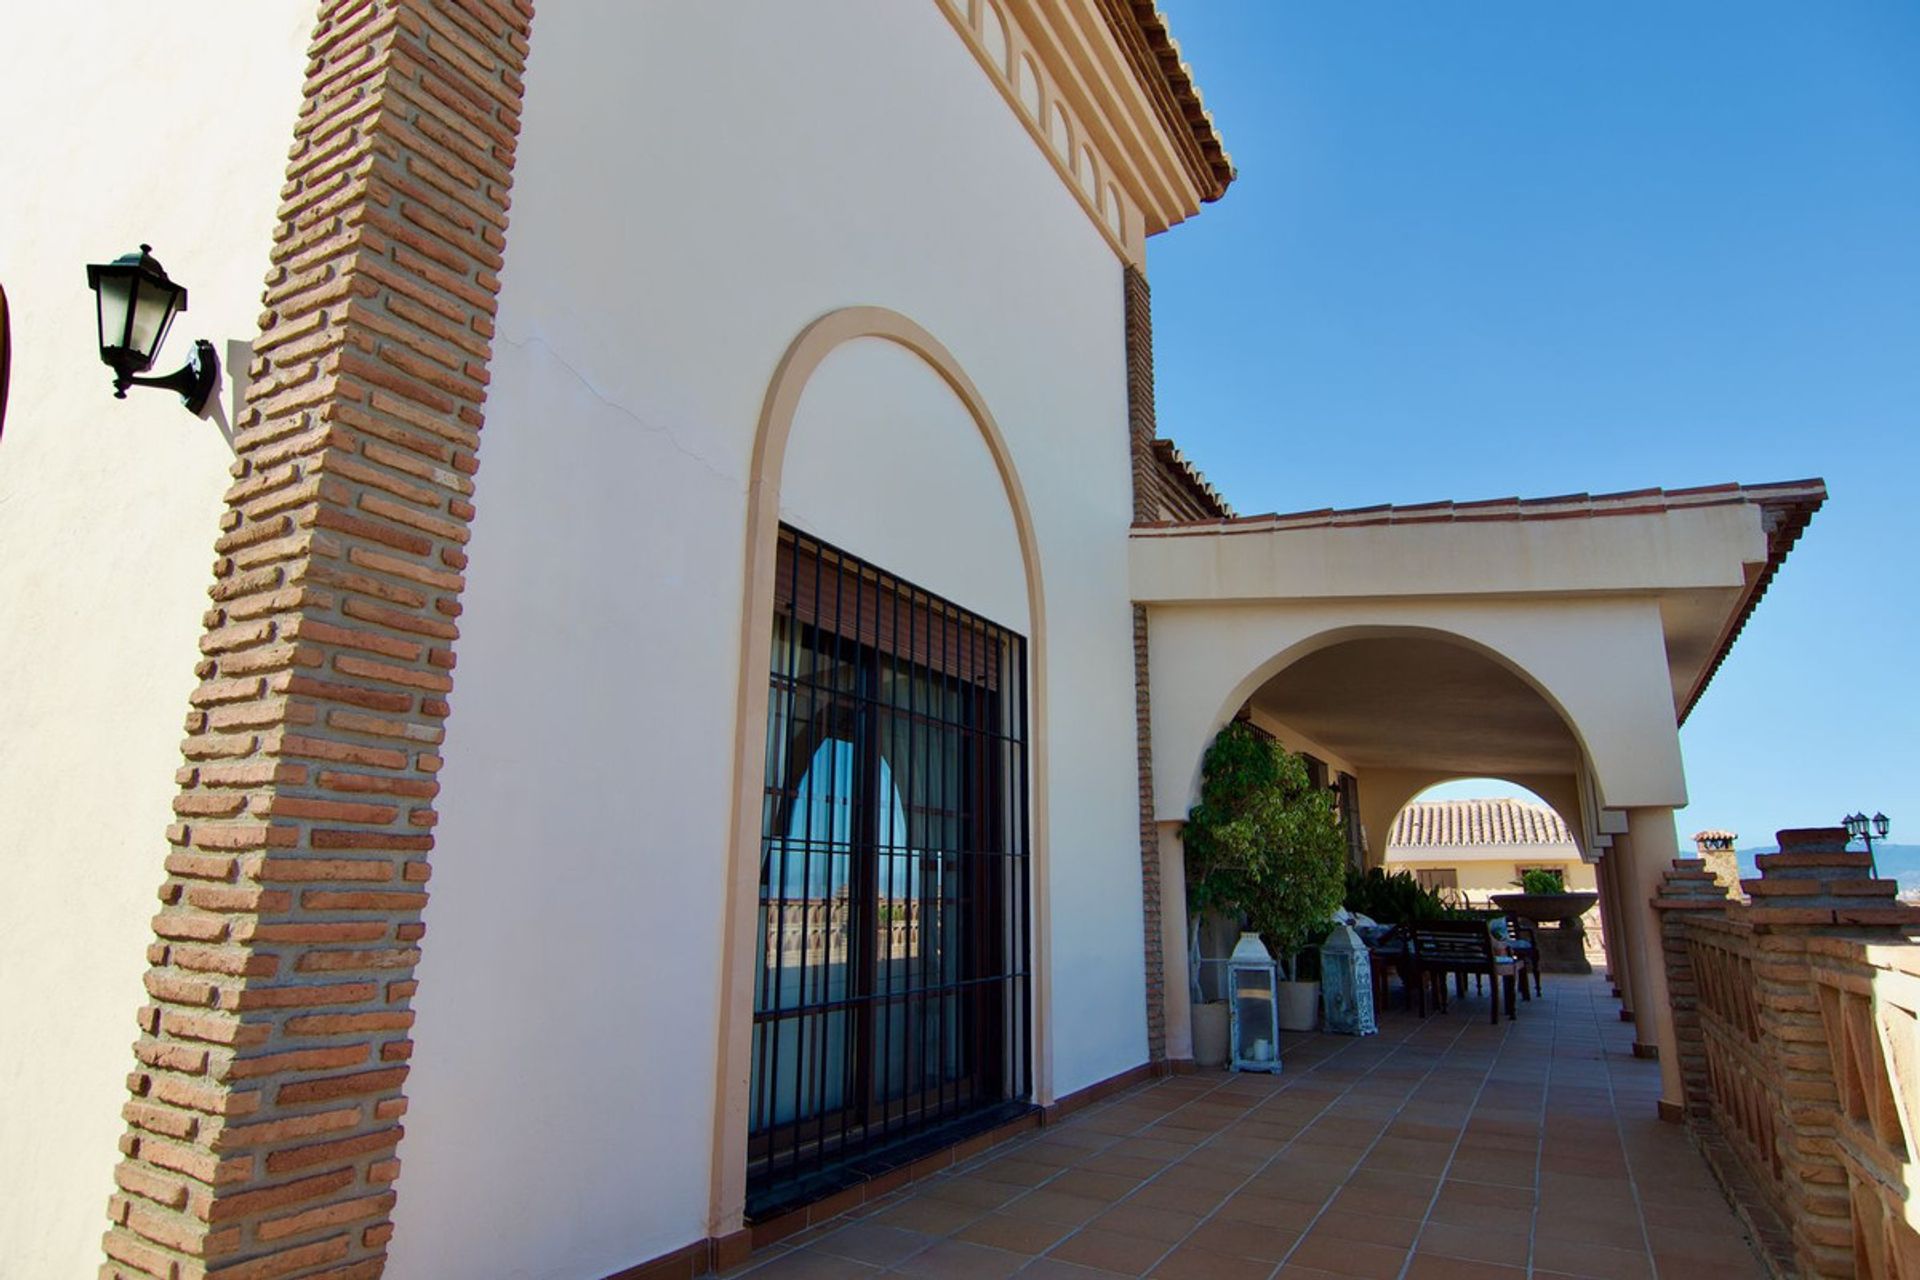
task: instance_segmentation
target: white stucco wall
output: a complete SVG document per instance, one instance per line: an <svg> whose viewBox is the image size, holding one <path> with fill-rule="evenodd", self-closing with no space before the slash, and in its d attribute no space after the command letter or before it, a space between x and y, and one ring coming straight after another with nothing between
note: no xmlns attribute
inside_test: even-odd
<svg viewBox="0 0 1920 1280"><path fill-rule="evenodd" d="M0 450L0 847L8 872L6 927L0 930L0 1147L0 1276L91 1275L98 1263L138 1004L179 752L228 465L232 388L224 375L212 421L194 421L171 393L137 390L117 402L98 356L93 303L83 267L134 250L144 239L190 297L153 372L166 374L184 363L193 338L208 338L226 363L228 342L252 340L297 103L313 6L293 0L207 0L186 20L166 20L136 0L99 0L82 5L10 5L0 38L0 279L11 300L14 380Z"/></svg>
<svg viewBox="0 0 1920 1280"><path fill-rule="evenodd" d="M1003 431L1031 507L1048 596L1051 802L1054 1091L1063 1094L1145 1060L1126 531L1130 513L1119 264L934 5L882 0L738 8L690 0L637 6L605 0L544 8L536 21L443 792L391 1276L599 1277L707 1234L747 481L760 406L780 356L809 321L844 305L886 306L918 322L953 352ZM803 398L787 454L785 518L1009 626L1029 626L1010 518L977 433L947 387L902 349L864 340L827 358Z"/></svg>

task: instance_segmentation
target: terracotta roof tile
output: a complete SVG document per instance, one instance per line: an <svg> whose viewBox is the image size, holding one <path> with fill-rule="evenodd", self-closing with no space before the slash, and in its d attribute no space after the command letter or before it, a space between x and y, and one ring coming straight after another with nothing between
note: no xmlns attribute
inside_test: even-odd
<svg viewBox="0 0 1920 1280"><path fill-rule="evenodd" d="M1669 490L1655 488L1596 495L1582 493L1527 499L1514 497L1460 502L1449 500L1412 504L1382 504L1346 509L1321 508L1303 511L1238 516L1226 519L1158 523L1151 527L1166 537L1192 533L1247 533L1390 523L1482 522L1491 519L1541 520L1655 514L1700 507L1757 503L1765 507L1805 507L1808 516L1827 496L1823 481L1813 480L1756 485L1729 484Z"/></svg>
<svg viewBox="0 0 1920 1280"><path fill-rule="evenodd" d="M1219 518L1230 519L1235 515L1232 508L1198 468L1191 462L1171 439L1159 437L1153 441L1154 453L1166 471L1189 489L1197 502L1218 512Z"/></svg>
<svg viewBox="0 0 1920 1280"><path fill-rule="evenodd" d="M1397 848L1478 847L1509 845L1567 845L1570 851L1575 847L1572 835L1559 815L1548 806L1507 798L1415 802L1406 806L1395 820L1388 840L1389 854Z"/></svg>
<svg viewBox="0 0 1920 1280"><path fill-rule="evenodd" d="M1194 80L1191 68L1184 60L1162 12L1153 0L1102 0L1108 24L1152 98L1163 127L1179 146L1203 202L1219 200L1236 176L1236 170Z"/></svg>

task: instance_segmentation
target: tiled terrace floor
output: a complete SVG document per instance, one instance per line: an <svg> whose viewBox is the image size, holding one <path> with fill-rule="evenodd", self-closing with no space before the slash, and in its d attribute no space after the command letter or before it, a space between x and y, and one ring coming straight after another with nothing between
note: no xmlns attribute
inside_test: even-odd
<svg viewBox="0 0 1920 1280"><path fill-rule="evenodd" d="M1766 1275L1706 1168L1679 1126L1657 1121L1658 1065L1631 1057L1629 1032L1600 979L1548 977L1544 998L1522 1005L1518 1021L1489 1026L1485 998L1470 998L1423 1022L1394 1008L1375 1037L1288 1036L1282 1076L1199 1074L1145 1084L761 1253L731 1274L770 1280L880 1275L1061 1280L1143 1275L1201 1280L1356 1277L1432 1280L1742 1278Z"/></svg>

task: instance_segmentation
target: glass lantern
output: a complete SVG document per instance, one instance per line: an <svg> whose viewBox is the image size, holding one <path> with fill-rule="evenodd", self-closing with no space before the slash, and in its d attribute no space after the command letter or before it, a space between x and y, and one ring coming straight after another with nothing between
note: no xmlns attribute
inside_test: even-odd
<svg viewBox="0 0 1920 1280"><path fill-rule="evenodd" d="M1244 931L1227 962L1231 1042L1231 1068L1236 1071L1281 1072L1277 1002L1276 998L1277 966L1257 933Z"/></svg>
<svg viewBox="0 0 1920 1280"><path fill-rule="evenodd" d="M1333 1033L1353 1035L1374 1034L1378 1031L1373 1003L1371 969L1368 949L1351 925L1337 924L1320 948L1323 1015L1326 1030Z"/></svg>

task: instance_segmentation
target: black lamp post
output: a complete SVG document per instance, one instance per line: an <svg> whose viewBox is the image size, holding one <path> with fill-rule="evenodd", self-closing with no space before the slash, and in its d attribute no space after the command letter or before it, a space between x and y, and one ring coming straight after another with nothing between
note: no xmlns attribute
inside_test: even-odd
<svg viewBox="0 0 1920 1280"><path fill-rule="evenodd" d="M1885 839L1890 829L1890 821L1886 815L1878 812L1870 819L1861 811L1844 817L1843 822L1850 840L1856 839L1864 842L1874 874L1877 879L1877 865L1873 861L1873 842L1875 838Z"/></svg>
<svg viewBox="0 0 1920 1280"><path fill-rule="evenodd" d="M188 410L197 416L204 408L218 377L219 363L212 343L199 338L186 365L170 375L151 378L139 376L150 368L175 316L187 309L187 290L171 281L144 243L138 253L131 253L105 264L90 264L87 268L88 285L96 294L100 357L115 373L115 398L124 398L129 386L151 386L177 391Z"/></svg>

